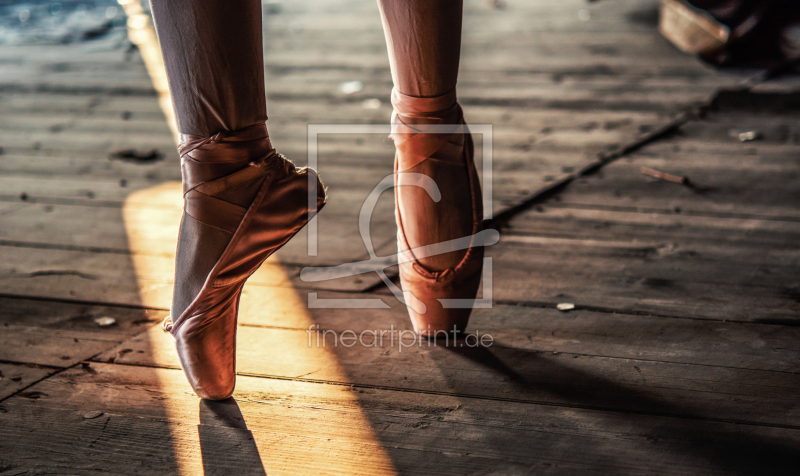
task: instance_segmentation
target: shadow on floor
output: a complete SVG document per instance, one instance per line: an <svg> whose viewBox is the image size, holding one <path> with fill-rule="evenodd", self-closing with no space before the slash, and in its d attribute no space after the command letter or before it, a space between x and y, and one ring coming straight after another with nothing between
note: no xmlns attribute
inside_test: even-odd
<svg viewBox="0 0 800 476"><path fill-rule="evenodd" d="M786 440L785 435L793 430L711 421L703 416L703 410L691 401L682 401L680 406L653 395L657 388L649 388L647 396L639 389L621 384L542 357L540 352L508 347L450 347L447 351L460 355L479 366L504 376L511 394L522 399L528 397L541 400L543 392L553 397L544 400L563 402L555 405L568 411L570 407L581 407L606 427L610 438L641 439L641 444L623 445L635 448L634 452L653 460L649 468L668 467L683 463L697 471L709 471L731 474L796 474L800 447L796 439ZM634 461L620 460L626 456L624 451L616 455L607 453L605 443L602 448L583 447L584 456L596 452L598 458L617 458L616 467L636 466ZM463 381L452 380L453 373L442 368L442 374L451 388L463 387ZM499 452L508 451L508 441L481 441ZM557 376L544 382L531 378L529 370L534 368L536 374ZM469 398L462 398L462 408L469 413L474 406ZM509 362L523 363L524 369L517 370ZM476 413L471 416L476 422L484 416ZM515 446L525 445L518 441Z"/></svg>
<svg viewBox="0 0 800 476"><path fill-rule="evenodd" d="M198 426L199 439L202 457L204 475L266 475L260 455L252 434L248 429L244 418L235 399L233 397L220 401L200 400L199 405L200 422ZM236 467L231 467L232 462Z"/></svg>

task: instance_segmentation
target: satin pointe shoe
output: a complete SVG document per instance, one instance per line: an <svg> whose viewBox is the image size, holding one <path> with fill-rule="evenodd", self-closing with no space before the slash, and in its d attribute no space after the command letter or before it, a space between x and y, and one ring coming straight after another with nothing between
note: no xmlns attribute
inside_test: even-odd
<svg viewBox="0 0 800 476"><path fill-rule="evenodd" d="M219 400L231 397L235 384L236 328L240 295L245 282L267 258L287 242L324 206L326 199L324 186L314 170L297 168L271 146L265 124L258 124L238 131L221 133L209 138L183 135L179 149L182 160L182 174L185 203L178 240L173 298L170 315L162 325L174 337L182 368L195 393L203 399ZM309 189L316 198L315 208L309 209Z"/></svg>
<svg viewBox="0 0 800 476"><path fill-rule="evenodd" d="M422 336L435 337L442 332L464 332L472 309L470 304L458 307L446 306L441 300L474 300L481 281L484 249L475 238L482 229L483 214L480 182L474 164L474 144L456 99L455 90L445 95L431 98L419 98L406 95L393 90L392 137L396 145L395 166L395 190L397 234L400 278L404 299L415 331ZM431 194L422 187L402 183L419 182L419 174L432 178L443 195L450 193L450 206L444 203L437 205ZM470 246L450 251L446 243L466 236ZM445 129L449 133L424 133L426 125ZM438 248L433 256L421 249L428 245L427 249ZM458 197L455 207L452 197ZM418 177L410 180L403 177Z"/></svg>

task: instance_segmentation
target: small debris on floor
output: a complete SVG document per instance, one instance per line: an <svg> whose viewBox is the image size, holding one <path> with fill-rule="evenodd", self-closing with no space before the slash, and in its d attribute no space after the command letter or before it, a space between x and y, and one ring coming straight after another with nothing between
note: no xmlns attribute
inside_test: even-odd
<svg viewBox="0 0 800 476"><path fill-rule="evenodd" d="M689 178L685 176L678 176L659 171L648 167L642 166L640 170L642 174L661 180L686 185L690 184Z"/></svg>
<svg viewBox="0 0 800 476"><path fill-rule="evenodd" d="M357 81L349 81L340 83L339 88L340 92L344 94L352 94L361 91L363 88L363 82L355 80Z"/></svg>
<svg viewBox="0 0 800 476"><path fill-rule="evenodd" d="M747 132L742 132L738 134L739 141L744 142L759 140L762 138L762 134L757 131L745 131Z"/></svg>
<svg viewBox="0 0 800 476"><path fill-rule="evenodd" d="M90 411L86 413L83 416L84 419L93 419L98 417L104 414L103 412L99 411Z"/></svg>
<svg viewBox="0 0 800 476"><path fill-rule="evenodd" d="M84 372L91 374L97 374L97 371L91 367L90 362L89 362L83 361L85 362L81 362L81 367Z"/></svg>
<svg viewBox="0 0 800 476"><path fill-rule="evenodd" d="M33 400L36 400L40 398L48 396L46 393L38 391L27 391L29 392L24 392L19 394L19 396L25 398Z"/></svg>
<svg viewBox="0 0 800 476"><path fill-rule="evenodd" d="M94 319L95 323L99 326L102 327L106 327L114 325L116 322L115 318L109 317L101 317Z"/></svg>
<svg viewBox="0 0 800 476"><path fill-rule="evenodd" d="M381 101L380 100L375 98L370 98L372 99L367 99L362 102L362 107L365 109L379 109L381 105Z"/></svg>
<svg viewBox="0 0 800 476"><path fill-rule="evenodd" d="M109 157L113 160L114 159L143 164L155 162L163 159L164 155L157 149L153 149L144 151L135 149L123 149L112 152Z"/></svg>
<svg viewBox="0 0 800 476"><path fill-rule="evenodd" d="M559 311L566 312L572 310L574 310L576 306L572 303L559 303L558 305L557 303L557 308Z"/></svg>
<svg viewBox="0 0 800 476"><path fill-rule="evenodd" d="M17 382L21 381L22 378L21 375L16 375L9 378L12 379L10 380Z"/></svg>

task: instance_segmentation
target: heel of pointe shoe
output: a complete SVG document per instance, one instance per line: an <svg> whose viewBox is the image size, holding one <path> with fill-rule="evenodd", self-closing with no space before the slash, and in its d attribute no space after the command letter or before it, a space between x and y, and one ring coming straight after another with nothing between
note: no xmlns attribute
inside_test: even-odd
<svg viewBox="0 0 800 476"><path fill-rule="evenodd" d="M482 271L482 266L473 266L468 274L445 273L439 279L422 276L418 270L413 268L413 263L403 263L400 275L402 288L412 295L407 301L413 299L420 302L407 306L410 318L415 331L420 335L434 338L446 333L451 335L465 332L472 310L472 306L466 304L474 301L481 283ZM476 248L473 252L478 263L482 263L483 248ZM457 305L444 305L449 300L457 300L462 301Z"/></svg>

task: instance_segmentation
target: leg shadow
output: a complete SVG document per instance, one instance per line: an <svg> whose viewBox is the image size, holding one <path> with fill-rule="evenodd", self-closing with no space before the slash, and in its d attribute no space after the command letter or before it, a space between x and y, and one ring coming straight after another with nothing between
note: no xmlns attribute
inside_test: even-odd
<svg viewBox="0 0 800 476"><path fill-rule="evenodd" d="M204 473L206 475L266 475L256 444L235 399L231 398L219 401L201 400L199 404L199 412L200 422L198 429Z"/></svg>
<svg viewBox="0 0 800 476"><path fill-rule="evenodd" d="M505 383L518 397L532 401L555 402L566 407L578 407L602 412L595 415L608 421L609 428L618 427L638 428L646 439L654 443L650 450L676 456L676 452L706 462L707 466L728 474L796 474L800 442L798 438L786 439L787 431L776 431L767 424L754 432L752 426L718 422L705 418L703 409L690 401L677 402L653 394L655 390L644 390L616 382L544 357L537 351L507 347L472 347L453 345L446 349L502 376ZM443 371L452 388L463 387L464 382L449 378L454 376ZM507 442L485 441L499 451L505 449ZM464 400L463 409L470 409L469 401ZM592 448L582 448L591 453Z"/></svg>

